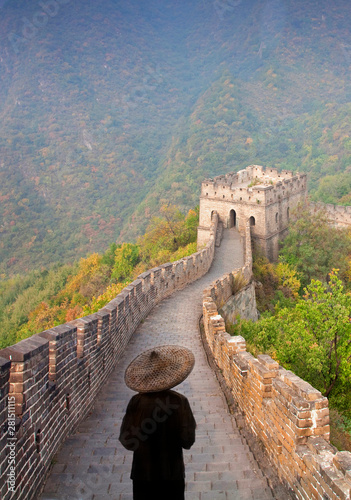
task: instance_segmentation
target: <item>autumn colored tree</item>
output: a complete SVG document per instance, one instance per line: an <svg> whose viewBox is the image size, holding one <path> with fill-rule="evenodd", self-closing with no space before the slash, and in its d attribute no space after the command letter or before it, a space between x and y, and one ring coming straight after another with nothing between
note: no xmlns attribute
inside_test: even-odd
<svg viewBox="0 0 351 500"><path fill-rule="evenodd" d="M196 251L196 230L198 223L198 209L190 210L186 217L175 207L165 205L160 216L152 221L148 230L142 239L145 251L143 261L139 245L130 243L117 244L113 242L103 255L94 253L71 266L57 266L50 271L34 272L25 277L19 277L0 283L0 347L4 347L38 332L97 311L122 291L123 287L142 272L156 265L179 259Z"/></svg>
<svg viewBox="0 0 351 500"><path fill-rule="evenodd" d="M256 250L254 255L253 268L253 272L255 279L259 286L256 287L256 295L257 305L260 312L269 311L274 312L277 302L286 306L290 303L293 305L298 296L301 285L297 271L292 266L285 262L280 262L277 264L271 263L264 254Z"/></svg>
<svg viewBox="0 0 351 500"><path fill-rule="evenodd" d="M152 219L144 235L138 241L142 259L152 267L166 261L171 259L171 255L178 250L178 248L183 247L196 240L196 230L198 223L198 209L190 210L186 217L175 205L162 205L160 212L160 216Z"/></svg>

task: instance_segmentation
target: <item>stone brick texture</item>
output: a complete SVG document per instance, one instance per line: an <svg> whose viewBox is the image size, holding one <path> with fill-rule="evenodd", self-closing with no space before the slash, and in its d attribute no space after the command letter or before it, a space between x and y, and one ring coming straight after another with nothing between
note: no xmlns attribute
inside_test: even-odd
<svg viewBox="0 0 351 500"><path fill-rule="evenodd" d="M351 227L351 206L340 206L331 204L327 204L320 202L315 203L310 201L310 210L312 214L316 212L321 210L327 215L329 222L340 227Z"/></svg>
<svg viewBox="0 0 351 500"><path fill-rule="evenodd" d="M64 440L89 412L99 391L103 386L126 347L132 335L141 321L145 319L154 306L177 290L206 274L213 262L218 221L216 214L212 221L209 240L205 248L186 258L160 266L142 274L99 312L40 333L0 351L0 420L1 430L0 439L1 449L0 464L1 470L0 499L32 500L36 498L54 456ZM9 492L7 481L10 464L8 426L9 398L15 398L16 428L16 494Z"/></svg>
<svg viewBox="0 0 351 500"><path fill-rule="evenodd" d="M329 417L328 400L317 390L291 372L283 368L268 355L260 355L256 358L246 351L246 342L242 336L231 336L226 332L224 319L218 311L233 293L240 293L240 287L245 287L252 277L252 260L250 254L250 227L247 223L246 232L246 259L244 267L233 272L216 281L203 292L203 316L205 337L219 368L234 399L243 413L246 422L266 450L271 461L275 466L281 480L294 491L296 498L306 500L328 499L333 500L351 500L351 452L338 452L329 442Z"/></svg>

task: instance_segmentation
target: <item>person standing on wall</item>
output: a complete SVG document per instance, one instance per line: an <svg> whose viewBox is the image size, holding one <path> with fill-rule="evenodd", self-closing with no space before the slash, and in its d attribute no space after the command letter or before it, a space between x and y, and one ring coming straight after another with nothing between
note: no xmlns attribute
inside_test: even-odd
<svg viewBox="0 0 351 500"><path fill-rule="evenodd" d="M172 345L164 345L146 351L135 358L128 367L125 373L125 381L127 386L139 393L131 398L122 422L119 440L126 449L134 452L131 474L133 482L133 500L184 500L185 480L185 470L183 456L183 449L190 449L195 441L195 433L196 423L187 398L183 395L170 389L182 382L192 371L195 361L193 353L184 347Z"/></svg>

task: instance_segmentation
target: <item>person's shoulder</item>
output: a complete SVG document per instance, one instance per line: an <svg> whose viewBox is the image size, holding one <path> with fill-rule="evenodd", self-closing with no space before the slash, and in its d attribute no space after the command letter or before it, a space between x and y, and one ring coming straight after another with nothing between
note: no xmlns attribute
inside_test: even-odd
<svg viewBox="0 0 351 500"><path fill-rule="evenodd" d="M144 394L142 393L137 393L132 396L129 402L129 405L132 406L137 405L143 398Z"/></svg>
<svg viewBox="0 0 351 500"><path fill-rule="evenodd" d="M173 390L168 390L169 394L175 399L177 399L183 402L188 402L187 398L184 395Z"/></svg>

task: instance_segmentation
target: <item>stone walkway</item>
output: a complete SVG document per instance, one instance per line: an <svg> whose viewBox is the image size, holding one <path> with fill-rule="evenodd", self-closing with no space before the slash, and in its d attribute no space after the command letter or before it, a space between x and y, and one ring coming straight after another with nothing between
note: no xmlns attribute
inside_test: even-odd
<svg viewBox="0 0 351 500"><path fill-rule="evenodd" d="M221 247L216 249L215 261L207 275L161 302L137 329L127 349L98 398L92 412L80 426L75 434L68 438L55 459L51 474L48 479L41 500L132 500L132 486L130 476L132 453L125 450L118 441L120 424L129 400L134 393L126 387L123 378L125 369L133 358L145 349L162 344L180 344L192 349L196 358L195 368L191 374L176 390L186 395L190 402L197 423L196 442L190 450L184 452L186 467L186 500L262 500L274 498L268 485L245 440L234 425L219 385L207 362L198 331L198 321L202 311L202 290L213 281L235 268L243 265L242 247L238 233L234 230L225 230Z"/></svg>

